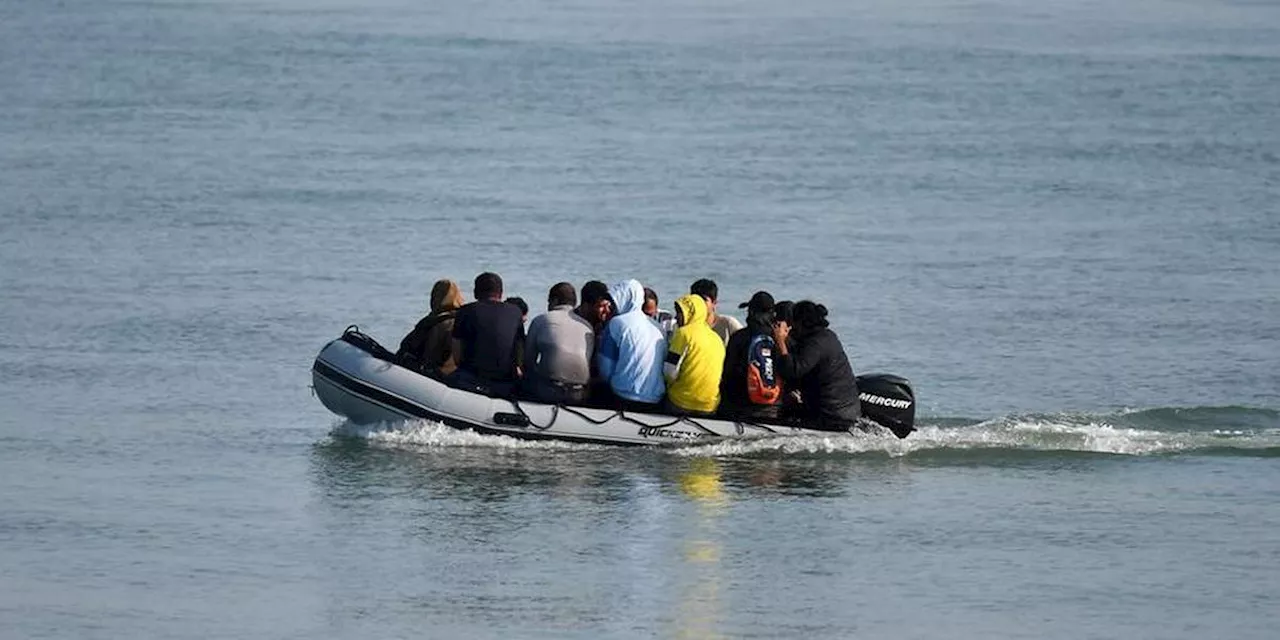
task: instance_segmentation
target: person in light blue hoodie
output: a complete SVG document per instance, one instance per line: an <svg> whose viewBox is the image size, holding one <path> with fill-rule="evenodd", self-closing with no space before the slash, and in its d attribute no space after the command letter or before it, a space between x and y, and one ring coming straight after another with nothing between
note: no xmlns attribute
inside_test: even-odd
<svg viewBox="0 0 1280 640"><path fill-rule="evenodd" d="M609 290L614 306L614 316L607 322L597 355L599 376L608 382L611 390L621 401L623 408L658 411L664 394L663 365L668 346L661 330L643 313L644 289L640 282L632 279L612 285Z"/></svg>

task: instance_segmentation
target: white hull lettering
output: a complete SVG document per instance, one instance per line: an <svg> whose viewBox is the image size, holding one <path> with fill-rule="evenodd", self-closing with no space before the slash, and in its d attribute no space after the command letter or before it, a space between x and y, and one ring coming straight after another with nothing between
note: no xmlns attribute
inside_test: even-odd
<svg viewBox="0 0 1280 640"><path fill-rule="evenodd" d="M911 407L912 401L906 400L888 398L864 392L859 394L860 401L872 404L898 409L906 409Z"/></svg>

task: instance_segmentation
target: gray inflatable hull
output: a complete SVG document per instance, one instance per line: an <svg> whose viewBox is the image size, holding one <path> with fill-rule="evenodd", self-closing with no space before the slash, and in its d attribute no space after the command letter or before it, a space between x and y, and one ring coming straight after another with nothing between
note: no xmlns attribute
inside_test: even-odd
<svg viewBox="0 0 1280 640"><path fill-rule="evenodd" d="M448 386L436 380L378 358L340 338L323 347L312 368L314 391L327 409L357 424L401 421L415 419L438 421L453 427L526 439L544 439L622 445L647 445L805 434L834 434L829 432L787 426L740 422L723 419L690 418L579 407L561 407L533 402L493 398Z"/></svg>

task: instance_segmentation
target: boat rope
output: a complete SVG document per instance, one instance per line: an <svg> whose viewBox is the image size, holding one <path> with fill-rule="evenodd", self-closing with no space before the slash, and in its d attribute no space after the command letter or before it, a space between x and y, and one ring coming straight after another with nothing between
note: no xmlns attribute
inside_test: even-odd
<svg viewBox="0 0 1280 640"><path fill-rule="evenodd" d="M650 424L631 417L619 410L618 414L623 420L643 427L657 429L665 429L683 423L691 424L706 433L718 437L723 436L720 433L702 424L689 415L684 415L678 416L669 422L655 425Z"/></svg>
<svg viewBox="0 0 1280 640"><path fill-rule="evenodd" d="M643 427L658 429L668 428L681 422L686 418L682 417L677 417L669 422L661 424L649 424L634 418L625 414L623 411L619 410L618 414L622 420L628 422L639 425Z"/></svg>
<svg viewBox="0 0 1280 640"><path fill-rule="evenodd" d="M621 410L616 410L606 418L599 420L597 420L580 411L575 407L564 405L558 405L565 411L581 418L597 426L605 424L612 420L612 419L621 415Z"/></svg>
<svg viewBox="0 0 1280 640"><path fill-rule="evenodd" d="M773 427L776 426L757 422L745 420L735 420L735 423L738 427L738 434L742 435L744 431L743 426L744 425L750 426L764 430L772 434L776 434L779 432Z"/></svg>
<svg viewBox="0 0 1280 640"><path fill-rule="evenodd" d="M551 419L544 425L537 424L523 408L518 397L507 398L513 405L516 410L527 422L532 427L544 431L554 426L558 419L561 411L569 413L597 426L603 425L616 418L642 427L656 429L664 429L683 423L691 424L705 433L715 436L723 435L687 415L678 416L668 422L659 424L652 424L639 420L628 415L621 409L614 410L610 415L602 419L596 419L572 406L560 404L550 405L552 409ZM742 423L734 422L740 436L743 432ZM759 426L773 433L773 430L761 425L752 425Z"/></svg>
<svg viewBox="0 0 1280 640"><path fill-rule="evenodd" d="M537 429L545 431L555 425L558 418L561 405L552 405L552 415L549 421L546 425L540 425L535 422L522 407L518 399L513 396L509 399L517 411L527 422L531 426Z"/></svg>
<svg viewBox="0 0 1280 640"><path fill-rule="evenodd" d="M682 419L697 427L706 433L719 437L721 434L707 427L696 420L688 416L683 416Z"/></svg>

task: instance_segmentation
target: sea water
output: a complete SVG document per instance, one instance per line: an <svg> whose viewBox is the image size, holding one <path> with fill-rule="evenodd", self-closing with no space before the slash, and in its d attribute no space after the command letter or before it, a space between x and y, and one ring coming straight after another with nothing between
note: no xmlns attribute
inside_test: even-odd
<svg viewBox="0 0 1280 640"><path fill-rule="evenodd" d="M1272 638L1280 620L1280 52L1280 5L1222 0L1020 1L529 0L517 2L0 0L0 638L803 637L939 638ZM921 429L904 442L846 434L636 450L482 437L430 423L350 425L328 414L308 390L311 358L351 322L393 347L424 312L432 281L446 276L468 285L478 271L495 270L537 310L553 282L638 277L669 303L699 277L716 278L728 313L757 290L822 301L858 372L889 371L913 380Z"/></svg>

